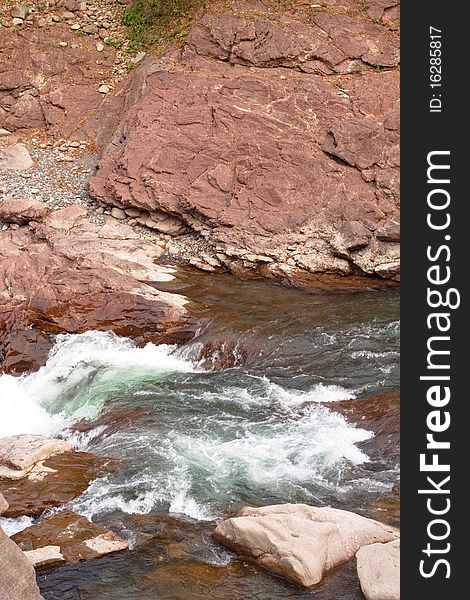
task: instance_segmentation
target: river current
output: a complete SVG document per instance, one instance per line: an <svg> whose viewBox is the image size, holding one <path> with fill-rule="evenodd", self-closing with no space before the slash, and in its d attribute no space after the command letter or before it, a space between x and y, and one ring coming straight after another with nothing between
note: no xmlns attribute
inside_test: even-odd
<svg viewBox="0 0 470 600"><path fill-rule="evenodd" d="M279 598L356 599L362 598L351 564L336 570L316 591L303 590L242 561L212 542L210 535L216 523L240 506L295 502L329 505L368 514L367 507L388 493L399 477L396 459L378 462L360 446L374 434L352 423L333 409L334 401L359 399L399 387L399 294L395 289L339 294L316 294L253 282L241 282L228 275L206 275L183 270L164 288L185 294L191 301L189 309L204 320L197 337L184 347L158 346L135 347L131 340L100 332L58 336L46 365L37 372L20 378L0 376L1 413L8 416L0 425L0 437L21 433L41 433L66 437L79 449L118 459L116 469L97 480L68 507L123 534L132 544L128 553L55 569L38 577L45 600L147 600L222 599L270 600ZM27 526L32 520L0 520L9 533Z"/></svg>

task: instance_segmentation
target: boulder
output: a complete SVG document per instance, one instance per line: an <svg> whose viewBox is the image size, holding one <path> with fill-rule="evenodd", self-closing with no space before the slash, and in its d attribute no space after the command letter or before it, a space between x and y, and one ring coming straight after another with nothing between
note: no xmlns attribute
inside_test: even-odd
<svg viewBox="0 0 470 600"><path fill-rule="evenodd" d="M38 517L46 510L68 503L85 491L92 480L106 472L110 462L87 452L66 452L51 457L39 463L21 480L0 480L0 488L9 506L4 511L4 516L10 518L25 516Z"/></svg>
<svg viewBox="0 0 470 600"><path fill-rule="evenodd" d="M0 478L16 480L25 477L37 463L46 459L53 455L72 451L71 445L66 441L39 435L23 434L0 439Z"/></svg>
<svg viewBox="0 0 470 600"><path fill-rule="evenodd" d="M41 202L33 200L18 199L12 198L8 198L0 203L0 221L7 223L25 224L31 221L40 221L44 219L50 211L49 207L45 204Z"/></svg>
<svg viewBox="0 0 470 600"><path fill-rule="evenodd" d="M330 508L318 508L301 504L287 504L256 508L243 508L237 516L223 521L214 531L213 536L216 541L244 556L252 558L261 566L292 581L308 587L318 584L326 572L343 563L352 559L361 546L379 542L388 542L398 538L398 533L396 529L347 511Z"/></svg>
<svg viewBox="0 0 470 600"><path fill-rule="evenodd" d="M400 540L396 540L385 544L381 543L377 543L361 547L356 555L357 561L357 570L362 590L366 600L400 600Z"/></svg>
<svg viewBox="0 0 470 600"><path fill-rule="evenodd" d="M0 529L0 554L1 558L0 581L0 598L3 600L43 600L36 582L36 578L33 566L18 546Z"/></svg>
<svg viewBox="0 0 470 600"><path fill-rule="evenodd" d="M26 170L32 167L34 163L25 145L20 143L17 143L0 149L0 171L5 170Z"/></svg>
<svg viewBox="0 0 470 600"><path fill-rule="evenodd" d="M64 510L41 521L15 534L12 538L22 550L27 551L35 550L49 546L60 546L60 551L66 562L73 563L99 557L128 549L128 542L115 533L69 510Z"/></svg>

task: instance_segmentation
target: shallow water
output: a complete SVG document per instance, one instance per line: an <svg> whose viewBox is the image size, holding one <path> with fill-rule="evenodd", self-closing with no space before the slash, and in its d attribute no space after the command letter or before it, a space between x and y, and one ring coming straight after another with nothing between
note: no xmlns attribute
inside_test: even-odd
<svg viewBox="0 0 470 600"><path fill-rule="evenodd" d="M399 474L395 455L376 465L359 445L374 434L356 426L324 404L338 400L361 398L399 386L399 303L396 289L354 294L316 294L181 270L176 280L165 287L188 295L192 312L207 319L196 339L183 348L149 346L138 350L131 342L106 333L91 332L77 336L60 336L46 366L37 373L18 379L0 377L0 396L17 409L1 427L0 435L24 432L62 433L79 448L120 459L118 470L94 482L70 507L125 534L133 546L131 553L58 569L40 577L41 591L46 599L110 599L118 596L125 599L241 598L362 598L351 566L342 567L313 592L305 591L239 561L209 540L215 523L238 506L288 502L327 504L368 514L368 507L391 489Z"/></svg>

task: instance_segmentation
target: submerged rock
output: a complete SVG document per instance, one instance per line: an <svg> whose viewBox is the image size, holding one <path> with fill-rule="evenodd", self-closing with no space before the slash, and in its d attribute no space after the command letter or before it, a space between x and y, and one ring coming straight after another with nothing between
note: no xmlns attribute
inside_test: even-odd
<svg viewBox="0 0 470 600"><path fill-rule="evenodd" d="M35 572L32 564L17 545L0 529L0 554L1 558L0 579L0 598L3 600L43 600L36 582Z"/></svg>
<svg viewBox="0 0 470 600"><path fill-rule="evenodd" d="M228 10L209 11L189 33L186 48L180 53L172 50L155 62L147 59L121 90L131 101L112 140L105 151L89 187L92 196L109 205L168 214L205 239L222 266L240 277L264 277L297 287L339 286L351 279L361 279L366 284L397 280L399 272L399 152L399 105L398 34L364 16L365 7L348 6L349 14L338 14L325 7L305 22L292 10L280 16L271 2L264 2L251 12L235 2Z"/></svg>
<svg viewBox="0 0 470 600"><path fill-rule="evenodd" d="M21 516L39 517L45 510L60 506L69 502L85 491L92 480L103 473L109 461L86 452L65 452L42 461L35 467L22 479L18 481L10 481L0 480L0 489L9 503L9 507L4 511L6 517L13 518Z"/></svg>
<svg viewBox="0 0 470 600"><path fill-rule="evenodd" d="M242 555L255 559L258 565L299 584L308 587L318 584L325 573L337 566L353 558L360 547L377 542L387 542L398 538L398 531L393 528L350 512L331 508L318 508L301 504L287 504L256 508L243 508L236 517L228 519L220 524L212 534L215 540Z"/></svg>
<svg viewBox="0 0 470 600"><path fill-rule="evenodd" d="M72 451L71 445L66 441L39 435L23 434L0 439L0 478L16 480L25 477L39 462L44 460L55 454Z"/></svg>
<svg viewBox="0 0 470 600"><path fill-rule="evenodd" d="M363 593L367 600L400 600L400 540L396 540L385 544L381 543L377 543L361 547L356 555L357 561L357 571Z"/></svg>
<svg viewBox="0 0 470 600"><path fill-rule="evenodd" d="M58 546L66 562L71 563L95 558L128 549L128 542L117 534L69 510L64 511L48 517L37 523L12 536L12 538L22 550L27 551L35 550L49 546Z"/></svg>

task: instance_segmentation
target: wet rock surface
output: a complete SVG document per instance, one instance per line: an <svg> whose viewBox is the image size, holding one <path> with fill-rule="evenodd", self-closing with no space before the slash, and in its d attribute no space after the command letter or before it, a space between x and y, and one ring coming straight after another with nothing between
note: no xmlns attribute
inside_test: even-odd
<svg viewBox="0 0 470 600"><path fill-rule="evenodd" d="M45 510L60 506L72 500L86 490L92 480L107 471L109 461L86 452L68 452L47 459L40 464L40 468L34 469L24 478L19 481L13 482L0 479L0 490L10 506L4 510L4 517L13 518L21 516L40 516Z"/></svg>
<svg viewBox="0 0 470 600"><path fill-rule="evenodd" d="M23 434L0 439L0 477L4 479L9 479L14 480L23 478L39 463L56 454L60 454L65 452L69 452L73 449L70 444L62 440L39 435L33 435Z"/></svg>
<svg viewBox="0 0 470 600"><path fill-rule="evenodd" d="M57 514L47 517L40 522L14 535L11 539L24 551L34 550L48 546L59 546L61 553L66 561L70 563L86 560L122 551L128 549L128 542L115 533L97 524L90 521L85 517L76 514L69 510L65 510Z"/></svg>

